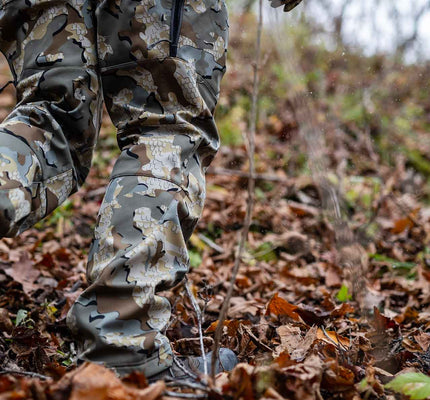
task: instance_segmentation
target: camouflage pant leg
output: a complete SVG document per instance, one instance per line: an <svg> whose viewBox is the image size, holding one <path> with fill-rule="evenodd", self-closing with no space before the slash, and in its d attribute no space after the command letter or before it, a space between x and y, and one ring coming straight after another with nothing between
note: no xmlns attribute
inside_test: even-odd
<svg viewBox="0 0 430 400"><path fill-rule="evenodd" d="M0 0L0 49L6 57L15 79L18 104L0 126L0 236L13 236L30 227L54 209L82 184L89 170L94 143L98 132L101 97L99 87L99 76L96 71L97 62L95 40L93 0Z"/></svg>
<svg viewBox="0 0 430 400"><path fill-rule="evenodd" d="M227 10L223 0L107 0L102 2L97 12L99 31L98 43L102 69L103 86L106 105L118 130L118 139L122 152L116 164L99 214L88 267L90 286L80 297L69 314L69 324L83 338L81 358L106 364L121 373L140 370L151 376L169 367L172 362L170 343L162 333L171 315L169 302L156 293L177 284L188 271L189 261L186 245L201 213L205 195L205 172L219 146L219 136L212 116L218 96L220 81L224 73L228 31Z"/></svg>

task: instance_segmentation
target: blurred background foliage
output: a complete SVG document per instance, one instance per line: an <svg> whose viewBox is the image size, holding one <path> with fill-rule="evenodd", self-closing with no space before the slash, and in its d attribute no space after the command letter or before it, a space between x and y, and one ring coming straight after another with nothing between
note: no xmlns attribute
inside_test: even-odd
<svg viewBox="0 0 430 400"><path fill-rule="evenodd" d="M429 70L430 2L420 0L408 2L389 0L305 0L293 12L286 14L265 2L263 49L259 106L259 134L269 138L271 143L289 143L288 147L257 147L257 163L263 173L269 166L283 168L289 177L309 174L308 159L317 156L306 149L306 142L323 139L324 147L319 149L324 155L329 167L345 185L346 200L363 202L363 207L372 205L371 192L384 190L381 184L390 176L394 178L393 189L398 185L426 203L430 200L429 186L423 183L428 180L430 171L430 142L428 133L430 126ZM252 70L257 25L256 0L229 0L231 32L228 69L217 114L223 145L233 149L243 146L243 131L249 114ZM312 136L299 127L296 100L298 96L304 100L314 119ZM357 184L357 177L367 188L364 200L350 189ZM278 161L277 165L265 162L266 158Z"/></svg>

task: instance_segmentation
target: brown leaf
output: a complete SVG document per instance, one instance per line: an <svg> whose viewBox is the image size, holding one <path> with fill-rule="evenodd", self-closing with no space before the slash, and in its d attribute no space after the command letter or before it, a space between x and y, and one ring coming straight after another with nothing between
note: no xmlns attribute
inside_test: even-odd
<svg viewBox="0 0 430 400"><path fill-rule="evenodd" d="M13 329L13 325L11 320L9 314L8 310L4 309L5 308L0 308L0 332L6 332L10 334L11 333Z"/></svg>
<svg viewBox="0 0 430 400"><path fill-rule="evenodd" d="M304 338L302 338L300 328L287 325L277 328L277 332L280 337L281 341L281 346L278 346L277 351L281 355L283 351L287 350L292 360L300 361L304 359L314 342L317 337L317 327L313 327L309 329Z"/></svg>
<svg viewBox="0 0 430 400"><path fill-rule="evenodd" d="M284 299L280 297L277 292L271 299L268 304L265 315L267 316L271 315L272 316L280 316L285 315L290 317L297 321L301 319L295 311L299 308L298 307L290 303Z"/></svg>
<svg viewBox="0 0 430 400"><path fill-rule="evenodd" d="M284 400L285 398L280 395L277 391L272 388L268 388L264 394L263 396L263 400L269 399L280 400Z"/></svg>
<svg viewBox="0 0 430 400"><path fill-rule="evenodd" d="M342 283L341 277L340 277L338 273L334 267L330 267L326 269L325 278L325 282L328 288L329 287L340 287Z"/></svg>
<svg viewBox="0 0 430 400"><path fill-rule="evenodd" d="M211 324L205 331L205 333L211 333L215 332L216 329L218 325L219 321L220 320L217 320L212 323ZM230 321L229 320L227 320L223 322L226 324Z"/></svg>
<svg viewBox="0 0 430 400"><path fill-rule="evenodd" d="M419 312L416 310L410 307L406 307L405 311L400 315L396 316L394 319L397 323L402 324L408 324L406 323L417 321L417 320L419 316Z"/></svg>
<svg viewBox="0 0 430 400"><path fill-rule="evenodd" d="M421 332L414 336L414 338L415 340L426 353L429 349L430 345L430 334L428 333Z"/></svg>
<svg viewBox="0 0 430 400"><path fill-rule="evenodd" d="M349 339L345 337L336 334L336 332L332 331L325 331L326 335L319 327L317 334L317 338L326 342L329 343L333 344L333 342L337 344L339 344L339 343L345 347L349 348L351 344Z"/></svg>
<svg viewBox="0 0 430 400"><path fill-rule="evenodd" d="M284 385L290 394L289 399L322 399L320 392L320 387L323 371L323 363L319 357L315 355L309 357L302 363L284 368L282 370L284 376L281 385Z"/></svg>
<svg viewBox="0 0 430 400"><path fill-rule="evenodd" d="M291 201L290 200L288 204L292 212L294 212L297 216L302 217L309 217L307 216L313 217L317 216L319 212L317 208L303 204Z"/></svg>
<svg viewBox="0 0 430 400"><path fill-rule="evenodd" d="M394 226L391 229L391 233L395 234L399 234L414 227L415 225L414 221L417 216L417 215L420 210L420 208L415 208L408 216L408 217L400 219L394 222Z"/></svg>
<svg viewBox="0 0 430 400"><path fill-rule="evenodd" d="M353 390L354 385L355 375L351 370L344 367L338 364L337 360L327 360L325 366L326 364L326 369L324 372L322 386L326 388L332 392L344 392L348 390Z"/></svg>
<svg viewBox="0 0 430 400"><path fill-rule="evenodd" d="M292 361L291 362L291 358L288 352L289 351L284 351L280 353L279 356L274 359L274 360L279 366L279 367L283 368L288 366L296 362Z"/></svg>
<svg viewBox="0 0 430 400"><path fill-rule="evenodd" d="M399 234L405 231L406 230L411 229L414 225L414 224L410 218L404 218L394 222L394 226L391 229L391 233L395 234Z"/></svg>
<svg viewBox="0 0 430 400"><path fill-rule="evenodd" d="M286 350L290 355L294 350L300 346L300 344L303 340L301 336L301 331L299 327L295 327L290 325L284 325L277 328L276 330L281 340L281 344L277 350L281 353Z"/></svg>
<svg viewBox="0 0 430 400"><path fill-rule="evenodd" d="M385 332L389 329L393 329L398 328L398 325L396 321L383 315L376 306L375 308L374 306L374 315L373 324L375 327L377 332L381 332L383 333Z"/></svg>
<svg viewBox="0 0 430 400"><path fill-rule="evenodd" d="M302 304L300 307L297 307L297 312L303 320L309 325L316 325L320 326L324 324L327 319L330 319L331 313L319 310L311 306L305 305Z"/></svg>
<svg viewBox="0 0 430 400"><path fill-rule="evenodd" d="M33 282L39 277L40 273L34 266L33 261L29 257L28 252L21 252L18 261L13 262L12 267L6 269L5 272L18 283L22 284L24 292L29 296L37 287Z"/></svg>
<svg viewBox="0 0 430 400"><path fill-rule="evenodd" d="M333 318L336 318L343 317L348 313L353 313L355 310L353 306L351 304L347 303L342 303L341 305L337 307L332 311L331 312L330 316Z"/></svg>
<svg viewBox="0 0 430 400"><path fill-rule="evenodd" d="M86 363L71 373L67 374L57 383L51 387L51 394L53 398L62 398L60 393L70 393L68 400L74 400L90 399L93 400L155 400L160 399L166 387L164 382L160 381L144 389L137 389L125 386L114 372L96 364Z"/></svg>
<svg viewBox="0 0 430 400"><path fill-rule="evenodd" d="M224 386L223 391L227 391L232 390L235 395L235 398L241 398L249 400L253 400L255 399L253 387L253 380L252 373L254 369L253 367L247 364L238 364L231 373L230 380L229 384Z"/></svg>

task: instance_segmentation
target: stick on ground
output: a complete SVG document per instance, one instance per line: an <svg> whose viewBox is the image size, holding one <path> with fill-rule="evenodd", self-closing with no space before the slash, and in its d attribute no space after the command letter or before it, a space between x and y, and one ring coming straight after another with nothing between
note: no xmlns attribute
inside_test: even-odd
<svg viewBox="0 0 430 400"><path fill-rule="evenodd" d="M255 152L255 140L257 120L257 107L259 87L259 74L261 54L261 42L263 23L262 0L259 0L259 13L258 30L256 40L256 57L254 65L254 77L252 99L252 107L250 117L250 127L248 135L249 147L249 154L248 152L249 162L248 197L246 214L234 266L226 298L223 304L220 314L215 334L211 367L211 377L215 377L216 366L219 358L219 352L224 323L226 318L233 291L239 270L242 256L247 239L252 219L252 215L254 206L255 178L255 162L254 158Z"/></svg>

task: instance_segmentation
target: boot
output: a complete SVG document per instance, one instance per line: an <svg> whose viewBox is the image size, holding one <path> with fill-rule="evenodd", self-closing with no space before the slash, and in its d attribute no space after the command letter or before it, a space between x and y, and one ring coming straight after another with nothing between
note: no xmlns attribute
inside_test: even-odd
<svg viewBox="0 0 430 400"><path fill-rule="evenodd" d="M169 369L165 370L158 374L151 377L149 382L152 383L158 380L167 380L171 379L180 380L189 380L193 381L196 375L205 374L204 361L202 356L193 357L189 356L174 361L174 364ZM225 371L227 372L232 370L238 363L237 357L232 350L225 348L221 348L219 352L219 357L216 369L215 374ZM211 363L213 352L209 352L206 356L207 373L211 376Z"/></svg>
<svg viewBox="0 0 430 400"><path fill-rule="evenodd" d="M88 0L51 1L47 0L2 0L0 8L0 49L7 59L13 75L17 94L17 105L0 126L0 237L16 235L29 228L52 211L81 186L88 173L93 149L99 127L101 100L99 80L96 70L97 63L92 3Z"/></svg>
<svg viewBox="0 0 430 400"><path fill-rule="evenodd" d="M218 98L220 81L224 73L228 31L227 9L224 0L105 0L100 2L96 12L98 24L98 49L106 107L117 129L121 154L116 164L99 214L89 258L88 271L89 286L78 299L68 315L69 325L82 340L79 357L84 360L102 363L122 374L137 370L151 377L171 367L173 362L171 345L163 332L171 316L171 305L159 292L171 288L183 279L189 268L189 258L186 246L201 213L205 196L205 173L219 146L219 137L212 115Z"/></svg>

